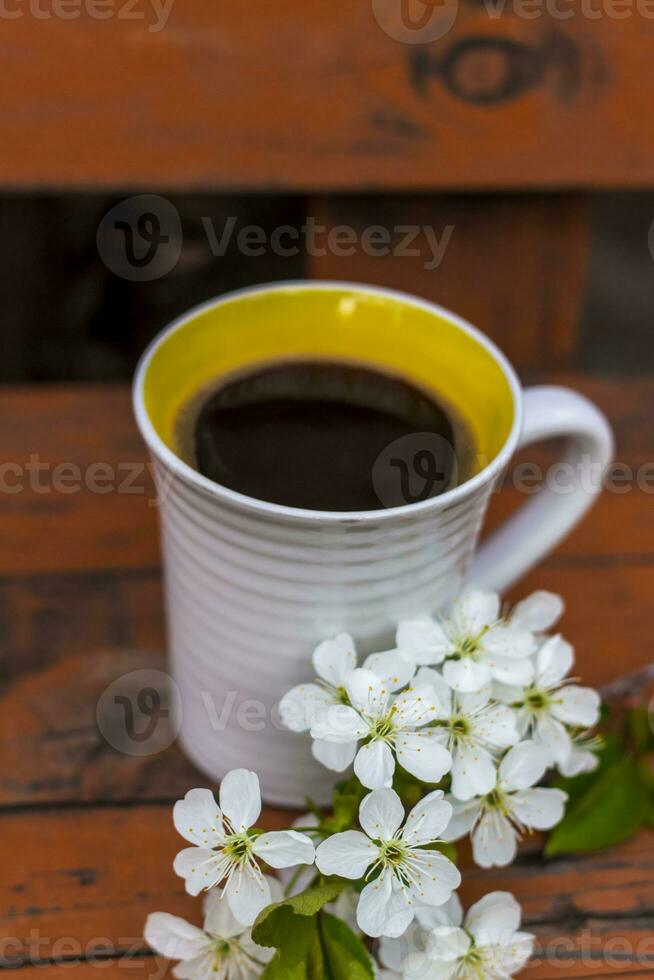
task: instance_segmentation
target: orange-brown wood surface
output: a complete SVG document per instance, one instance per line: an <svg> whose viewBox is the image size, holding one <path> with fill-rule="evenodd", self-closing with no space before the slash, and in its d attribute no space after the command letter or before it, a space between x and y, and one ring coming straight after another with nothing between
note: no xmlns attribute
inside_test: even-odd
<svg viewBox="0 0 654 980"><path fill-rule="evenodd" d="M153 757L137 758L117 753L100 734L96 721L97 700L114 679L136 668L165 666L164 641L156 519L143 451L132 421L126 388L45 388L4 390L1 397L3 451L0 471L0 621L2 628L0 695L0 956L8 967L22 965L27 976L64 977L163 976L167 965L149 954L141 937L146 914L156 908L198 919L198 902L188 897L170 864L181 843L172 826L170 803L193 785L207 785L174 745ZM650 661L654 570L653 475L654 443L653 378L628 382L558 374L547 378L583 389L605 409L617 430L619 462L630 468L635 478L621 477L570 539L512 592L515 597L537 586L558 590L568 599L563 629L577 646L579 673L597 685ZM646 831L618 849L573 859L541 860L537 838L527 841L519 862L503 872L465 871L464 898L469 901L496 887L513 891L524 905L526 921L540 939L526 978L650 976L654 968L654 840ZM524 498L514 489L506 489L493 500L489 523L496 523ZM263 816L267 827L282 826L287 815L268 809ZM552 458L545 449L532 458L545 467ZM80 469L54 470L64 462Z"/></svg>
<svg viewBox="0 0 654 980"><path fill-rule="evenodd" d="M0 91L0 105L7 134L0 162L0 181L7 186L115 186L283 189L355 189L651 185L654 174L654 130L648 125L654 8L648 0L571 0L561 3L454 0L417 7L427 23L422 31L400 25L401 11L412 5L394 0L279 0L275 3L238 4L136 0L101 3L94 0L16 0L3 6L0 54L12 81Z"/></svg>

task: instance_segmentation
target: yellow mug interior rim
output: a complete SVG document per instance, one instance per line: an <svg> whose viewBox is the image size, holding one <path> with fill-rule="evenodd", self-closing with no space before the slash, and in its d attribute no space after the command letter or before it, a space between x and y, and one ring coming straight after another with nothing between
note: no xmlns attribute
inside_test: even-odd
<svg viewBox="0 0 654 980"><path fill-rule="evenodd" d="M178 318L156 337L141 358L134 381L134 411L143 436L154 455L196 485L261 511L333 519L386 517L453 501L456 496L493 477L514 451L521 423L521 388L515 373L503 354L486 336L458 316L437 305L400 292L379 287L347 283L299 281L251 287L210 300ZM197 391L219 379L276 360L296 358L352 361L401 375L455 409L471 431L479 466L470 479L438 497L388 510L345 513L304 510L257 500L210 481L182 460L176 450L176 423L181 411Z"/></svg>

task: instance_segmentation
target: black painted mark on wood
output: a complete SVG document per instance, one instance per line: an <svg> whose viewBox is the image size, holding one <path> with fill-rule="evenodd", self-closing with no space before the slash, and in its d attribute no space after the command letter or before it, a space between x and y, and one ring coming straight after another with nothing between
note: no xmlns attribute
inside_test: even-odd
<svg viewBox="0 0 654 980"><path fill-rule="evenodd" d="M425 46L412 49L409 53L409 79L417 94L425 98L431 80L438 79L451 94L469 104L488 107L501 105L516 99L540 84L552 73L554 80L554 89L559 99L568 100L575 95L580 85L580 58L578 46L572 39L559 32L550 32L534 44L527 44L507 37L472 35L455 40L442 51Z"/></svg>
<svg viewBox="0 0 654 980"><path fill-rule="evenodd" d="M375 127L400 138L417 139L423 138L427 135L423 127L409 117L393 109L386 109L379 111L375 111L371 116L371 122Z"/></svg>
<svg viewBox="0 0 654 980"><path fill-rule="evenodd" d="M96 869L85 867L68 869L64 872L67 876L75 878L81 886L87 886L95 883L97 879L97 873Z"/></svg>

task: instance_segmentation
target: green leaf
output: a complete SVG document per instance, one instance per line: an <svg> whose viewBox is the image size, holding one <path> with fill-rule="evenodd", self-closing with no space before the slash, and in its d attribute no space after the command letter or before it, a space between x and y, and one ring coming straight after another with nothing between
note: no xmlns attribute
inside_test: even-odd
<svg viewBox="0 0 654 980"><path fill-rule="evenodd" d="M328 903L335 900L348 883L341 878L330 878L308 888L298 895L267 906L258 916L252 928L252 937L258 945L278 948L287 946L288 930L301 930L304 925L302 918L314 917Z"/></svg>
<svg viewBox="0 0 654 980"><path fill-rule="evenodd" d="M587 790L573 801L563 820L550 834L545 851L546 856L550 857L562 854L593 851L608 847L627 839L643 824L648 802L648 792L638 766L631 758L624 756L611 764L605 766L592 782Z"/></svg>
<svg viewBox="0 0 654 980"><path fill-rule="evenodd" d="M324 825L334 833L342 832L358 825L358 815L360 804L366 792L356 778L352 776L349 780L338 783L334 789L332 808L332 816L324 821Z"/></svg>
<svg viewBox="0 0 654 980"><path fill-rule="evenodd" d="M324 912L320 915L321 934L327 970L326 975L335 980L372 980L374 974L371 960L363 944L346 923L339 919Z"/></svg>
<svg viewBox="0 0 654 980"><path fill-rule="evenodd" d="M627 722L636 753L641 754L654 750L654 735L650 723L650 718L648 710L643 706L638 706L631 709L627 714Z"/></svg>
<svg viewBox="0 0 654 980"><path fill-rule="evenodd" d="M317 922L317 915L308 916L303 918L294 914L290 908L283 908L275 915L275 926L285 934L279 941L279 946L273 958L266 967L262 975L262 980L322 980L325 972L315 958L316 947L320 950Z"/></svg>

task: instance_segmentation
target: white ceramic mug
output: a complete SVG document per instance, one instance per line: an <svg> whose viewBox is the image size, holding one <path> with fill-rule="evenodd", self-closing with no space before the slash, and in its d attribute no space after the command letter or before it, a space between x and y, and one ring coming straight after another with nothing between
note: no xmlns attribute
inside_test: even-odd
<svg viewBox="0 0 654 980"><path fill-rule="evenodd" d="M312 677L310 654L317 642L343 631L353 634L362 653L390 647L397 620L443 607L467 577L483 586L502 591L553 548L586 511L598 490L598 481L583 478L604 469L612 457L612 436L604 416L583 396L558 386L522 389L511 366L490 340L457 316L433 304L390 290L344 283L300 282L257 287L229 294L198 307L171 324L144 353L135 378L134 403L137 421L155 462L160 496L169 645L173 676L181 693L180 743L195 764L216 781L232 768L245 767L258 771L266 801L300 806L308 795L323 801L331 790L332 776L312 759L308 739L284 731L275 708L287 689ZM350 513L303 510L250 498L206 479L177 455L176 422L181 408L199 389L220 377L288 358L345 360L397 373L455 406L473 433L480 463L472 478L437 497L389 509ZM555 435L568 437L565 459L575 480L562 492L543 487L476 552L478 536L490 494L516 449Z"/></svg>

